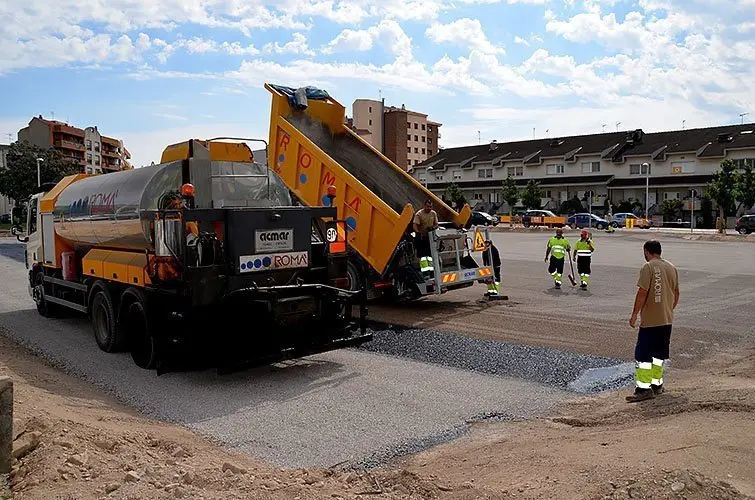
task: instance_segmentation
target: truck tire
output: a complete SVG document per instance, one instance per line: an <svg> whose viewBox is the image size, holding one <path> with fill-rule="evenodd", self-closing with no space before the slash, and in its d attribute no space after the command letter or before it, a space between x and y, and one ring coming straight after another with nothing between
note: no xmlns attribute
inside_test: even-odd
<svg viewBox="0 0 755 500"><path fill-rule="evenodd" d="M44 273L40 271L34 274L33 295L38 313L42 316L48 318L52 318L57 317L60 313L60 307L56 304L51 303L46 300L43 282L44 284Z"/></svg>
<svg viewBox="0 0 755 500"><path fill-rule="evenodd" d="M349 291L359 291L361 288L361 275L359 270L352 260L347 261L347 277L349 281Z"/></svg>
<svg viewBox="0 0 755 500"><path fill-rule="evenodd" d="M146 310L146 302L143 292L133 288L129 288L123 293L121 303L121 313L119 319L119 327L124 337L128 339L132 358L135 364L141 368L149 370L154 369L157 364L157 354L156 341L152 333Z"/></svg>
<svg viewBox="0 0 755 500"><path fill-rule="evenodd" d="M96 342L101 350L110 353L119 352L123 350L125 346L125 340L121 332L117 327L115 314L112 300L110 295L104 287L96 287L92 301L90 311L93 328Z"/></svg>

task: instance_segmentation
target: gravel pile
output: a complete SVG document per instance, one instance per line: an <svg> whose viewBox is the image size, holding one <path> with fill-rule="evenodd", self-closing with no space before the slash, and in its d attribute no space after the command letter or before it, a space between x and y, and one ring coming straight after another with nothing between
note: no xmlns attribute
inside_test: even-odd
<svg viewBox="0 0 755 500"><path fill-rule="evenodd" d="M624 360L586 355L553 349L505 343L491 340L482 340L455 334L390 325L372 324L373 341L362 345L359 349L385 354L404 357L427 363L431 363L488 374L520 378L580 393L592 393L619 388L632 380L633 372Z"/></svg>

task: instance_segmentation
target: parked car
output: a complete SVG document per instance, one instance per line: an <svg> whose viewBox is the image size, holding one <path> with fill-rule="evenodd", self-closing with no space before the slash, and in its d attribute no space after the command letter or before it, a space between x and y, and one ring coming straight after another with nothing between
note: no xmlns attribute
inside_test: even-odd
<svg viewBox="0 0 755 500"><path fill-rule="evenodd" d="M5 224L11 224L12 220L12 218L10 214L4 214L0 216L0 223Z"/></svg>
<svg viewBox="0 0 755 500"><path fill-rule="evenodd" d="M603 230L607 228L609 224L605 219L601 218L594 214L584 213L580 213L569 216L567 219L567 225L573 228L580 228L593 227L599 230Z"/></svg>
<svg viewBox="0 0 755 500"><path fill-rule="evenodd" d="M611 225L615 228L622 227L626 227L626 219L635 219L635 227L649 228L649 225L641 225L639 222L640 218L632 213L617 213L612 215Z"/></svg>
<svg viewBox="0 0 755 500"><path fill-rule="evenodd" d="M467 227L476 226L494 226L499 223L499 219L485 212L477 211L473 211L467 223Z"/></svg>
<svg viewBox="0 0 755 500"><path fill-rule="evenodd" d="M742 234L749 234L755 231L755 215L744 215L737 220L735 226L735 230Z"/></svg>
<svg viewBox="0 0 755 500"><path fill-rule="evenodd" d="M525 227L529 227L531 224L531 217L552 217L554 218L559 217L550 210L536 209L530 209L525 212L522 216L522 222Z"/></svg>

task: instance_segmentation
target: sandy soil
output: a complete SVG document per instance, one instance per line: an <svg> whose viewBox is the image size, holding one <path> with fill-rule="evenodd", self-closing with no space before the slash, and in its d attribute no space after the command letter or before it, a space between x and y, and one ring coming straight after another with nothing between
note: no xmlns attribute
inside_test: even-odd
<svg viewBox="0 0 755 500"><path fill-rule="evenodd" d="M750 347L719 355L693 370L676 370L667 376L669 391L654 400L635 405L624 403L625 391L583 399L563 407L547 418L522 422L474 424L468 436L367 473L314 469L280 470L248 457L223 450L220 446L179 427L143 418L85 383L53 369L23 349L0 337L0 375L11 375L15 380L17 452L25 451L15 465L11 480L14 499L272 498L434 498L467 499L485 498L738 499L755 497L755 348Z"/></svg>

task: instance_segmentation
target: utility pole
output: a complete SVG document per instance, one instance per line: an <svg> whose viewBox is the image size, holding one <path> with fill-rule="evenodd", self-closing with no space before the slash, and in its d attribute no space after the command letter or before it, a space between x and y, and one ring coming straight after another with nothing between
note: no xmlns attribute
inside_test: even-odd
<svg viewBox="0 0 755 500"><path fill-rule="evenodd" d="M617 121L615 125L616 125L616 130L618 133L619 129L619 125L622 123L619 121Z"/></svg>
<svg viewBox="0 0 755 500"><path fill-rule="evenodd" d="M37 175L38 187L41 187L41 163L45 160L42 158L36 158L37 168Z"/></svg>
<svg viewBox="0 0 755 500"><path fill-rule="evenodd" d="M646 171L646 193L645 214L646 224L648 219L649 191L649 177L650 167L649 163L646 162L642 164L641 168L644 168Z"/></svg>
<svg viewBox="0 0 755 500"><path fill-rule="evenodd" d="M478 129L478 145L481 144L481 133Z"/></svg>
<svg viewBox="0 0 755 500"><path fill-rule="evenodd" d="M535 134L535 130L536 130L534 126L533 129L533 141L536 137Z"/></svg>
<svg viewBox="0 0 755 500"><path fill-rule="evenodd" d="M602 133L606 132L605 131L605 127L606 129L607 124L602 124Z"/></svg>
<svg viewBox="0 0 755 500"><path fill-rule="evenodd" d="M741 124L745 123L744 122L744 117L750 114L749 112L743 112L745 113L740 113L739 115L741 119Z"/></svg>
<svg viewBox="0 0 755 500"><path fill-rule="evenodd" d="M683 120L682 123L682 129L684 130L686 127L686 120Z"/></svg>

